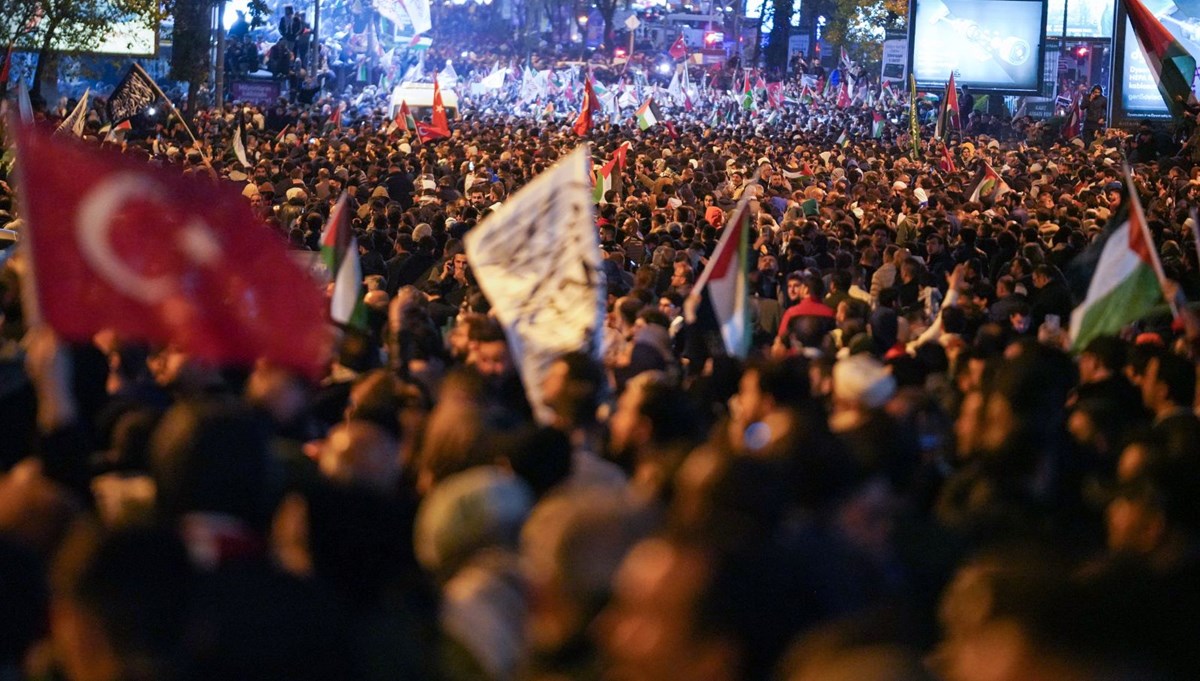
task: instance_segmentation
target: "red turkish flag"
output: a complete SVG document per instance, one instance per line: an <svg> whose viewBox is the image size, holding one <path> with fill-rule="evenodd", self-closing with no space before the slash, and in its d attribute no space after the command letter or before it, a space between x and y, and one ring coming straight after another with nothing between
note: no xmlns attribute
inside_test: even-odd
<svg viewBox="0 0 1200 681"><path fill-rule="evenodd" d="M687 56L688 52L687 47L682 34L681 34L669 49L668 53L672 58L677 60L682 59Z"/></svg>
<svg viewBox="0 0 1200 681"><path fill-rule="evenodd" d="M417 132L421 142L428 142L433 140L450 136L448 124L448 119L441 94L436 71L434 77L432 124L417 123Z"/></svg>
<svg viewBox="0 0 1200 681"><path fill-rule="evenodd" d="M573 131L580 136L586 136L591 130L594 124L593 117L600 109L597 96L594 91L590 76L585 78L584 96L580 113L573 126Z"/></svg>
<svg viewBox="0 0 1200 681"><path fill-rule="evenodd" d="M249 203L234 190L152 167L111 151L90 148L70 138L56 137L30 126L16 127L20 190L37 290L37 301L44 320L64 339L87 342L101 329L112 329L127 339L174 344L190 354L217 363L247 364L260 357L317 379L327 367L331 337L325 314L327 303L317 284L287 252L284 243L252 215Z"/></svg>

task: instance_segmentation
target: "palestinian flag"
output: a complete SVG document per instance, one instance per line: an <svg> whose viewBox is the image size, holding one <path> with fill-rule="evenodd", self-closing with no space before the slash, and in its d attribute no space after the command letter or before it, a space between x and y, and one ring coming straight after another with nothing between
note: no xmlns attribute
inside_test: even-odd
<svg viewBox="0 0 1200 681"><path fill-rule="evenodd" d="M1121 0L1148 67L1152 71L1159 90L1168 108L1175 118L1181 117L1192 93L1192 86L1197 62L1140 0Z"/></svg>
<svg viewBox="0 0 1200 681"><path fill-rule="evenodd" d="M848 132L844 129L836 140L836 144L843 147L848 146L849 142L849 137Z"/></svg>
<svg viewBox="0 0 1200 681"><path fill-rule="evenodd" d="M746 72L741 99L741 104L743 109L748 111L755 108L755 101L754 94L751 87L749 72Z"/></svg>
<svg viewBox="0 0 1200 681"><path fill-rule="evenodd" d="M949 137L951 128L961 131L961 124L958 97L954 74L952 72L947 86L944 99L945 105L945 117L943 133L946 137Z"/></svg>
<svg viewBox="0 0 1200 681"><path fill-rule="evenodd" d="M620 193L622 189L622 178L619 166L623 157L615 155L612 159L603 166L593 170L594 187L593 194L594 203L601 204L606 203L604 196L611 190Z"/></svg>
<svg viewBox="0 0 1200 681"><path fill-rule="evenodd" d="M704 270L699 277L693 289L693 295L701 296L701 304L684 313L689 323L695 324L703 312L711 311L727 352L730 356L745 358L751 347L751 333L748 279L750 215L749 206L750 192L745 192L735 208Z"/></svg>
<svg viewBox="0 0 1200 681"><path fill-rule="evenodd" d="M103 142L113 142L119 144L123 142L127 133L132 127L132 123L128 118L113 126L111 126L106 130L102 128L100 132L107 133L104 138Z"/></svg>
<svg viewBox="0 0 1200 681"><path fill-rule="evenodd" d="M1010 191L1009 187L987 162L983 162L975 179L974 189L970 196L969 201L989 205L1002 196Z"/></svg>
<svg viewBox="0 0 1200 681"><path fill-rule="evenodd" d="M872 137L876 139L882 138L885 126L885 117L879 112L873 112L872 133Z"/></svg>
<svg viewBox="0 0 1200 681"><path fill-rule="evenodd" d="M320 255L334 285L330 301L330 318L334 323L365 330L367 326L366 319L366 309L363 299L363 279L357 243L350 224L351 212L346 203L346 195L342 194L332 211L321 239Z"/></svg>
<svg viewBox="0 0 1200 681"><path fill-rule="evenodd" d="M1128 212L1113 219L1116 225L1089 248L1089 253L1100 251L1083 302L1071 312L1070 333L1073 351L1078 352L1097 336L1112 334L1149 313L1163 301L1161 268L1138 196L1131 189ZM1087 260L1088 252L1080 256Z"/></svg>
<svg viewBox="0 0 1200 681"><path fill-rule="evenodd" d="M636 114L638 126L642 130L646 130L662 121L663 117L652 97L651 97L637 110Z"/></svg>
<svg viewBox="0 0 1200 681"><path fill-rule="evenodd" d="M406 100L403 100L395 118L395 122L396 128L403 132L412 132L416 130L416 123L415 118L412 114L407 104Z"/></svg>

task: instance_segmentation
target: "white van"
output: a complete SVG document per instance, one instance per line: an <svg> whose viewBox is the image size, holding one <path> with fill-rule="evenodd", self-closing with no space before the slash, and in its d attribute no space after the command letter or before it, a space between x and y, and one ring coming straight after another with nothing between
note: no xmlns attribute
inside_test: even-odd
<svg viewBox="0 0 1200 681"><path fill-rule="evenodd" d="M402 102L406 102L411 113L418 120L430 118L432 114L433 98L433 83L426 83L404 82L394 88L391 97L391 114L393 118L398 111ZM458 118L458 98L456 93L451 89L443 87L440 90L443 103L448 118L452 120Z"/></svg>

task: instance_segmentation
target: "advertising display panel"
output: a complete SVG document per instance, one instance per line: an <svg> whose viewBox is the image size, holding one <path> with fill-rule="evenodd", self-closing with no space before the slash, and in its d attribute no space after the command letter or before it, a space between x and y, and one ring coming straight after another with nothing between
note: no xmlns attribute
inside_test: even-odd
<svg viewBox="0 0 1200 681"><path fill-rule="evenodd" d="M937 89L943 86L953 71L958 83L974 89L1014 94L1037 94L1041 91L1047 4L1039 0L915 0L911 4L910 17L909 62L919 88Z"/></svg>

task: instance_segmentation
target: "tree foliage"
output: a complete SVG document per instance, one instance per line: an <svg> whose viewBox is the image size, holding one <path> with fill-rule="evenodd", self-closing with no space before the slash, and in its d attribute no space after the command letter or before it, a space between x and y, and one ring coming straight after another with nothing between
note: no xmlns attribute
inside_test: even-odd
<svg viewBox="0 0 1200 681"><path fill-rule="evenodd" d="M826 15L827 22L822 36L830 43L836 45L854 44L860 47L864 57L878 58L884 33L893 30L902 30L906 27L909 7L908 0L832 0L833 10Z"/></svg>
<svg viewBox="0 0 1200 681"><path fill-rule="evenodd" d="M9 38L9 43L36 49L39 54L32 92L39 92L42 76L53 53L65 51L84 51L95 49L116 23L128 21L139 21L156 30L163 16L161 7L156 0L0 0L0 10L5 18L3 30Z"/></svg>

